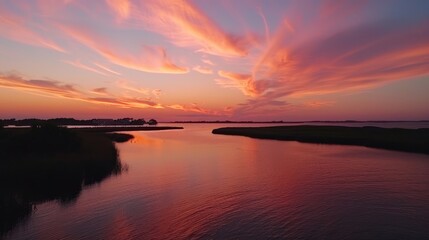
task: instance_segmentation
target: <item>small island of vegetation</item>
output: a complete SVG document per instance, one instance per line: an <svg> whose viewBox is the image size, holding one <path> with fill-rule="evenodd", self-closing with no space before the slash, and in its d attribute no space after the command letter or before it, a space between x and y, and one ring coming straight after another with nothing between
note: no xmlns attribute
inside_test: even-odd
<svg viewBox="0 0 429 240"><path fill-rule="evenodd" d="M312 143L335 144L346 145L355 145L392 150L429 154L429 129L425 128L421 129L382 128L376 127L354 127L332 126L321 126L302 125L298 126L285 126L263 127L230 127L214 129L212 132L213 134L236 135L262 139L285 140Z"/></svg>

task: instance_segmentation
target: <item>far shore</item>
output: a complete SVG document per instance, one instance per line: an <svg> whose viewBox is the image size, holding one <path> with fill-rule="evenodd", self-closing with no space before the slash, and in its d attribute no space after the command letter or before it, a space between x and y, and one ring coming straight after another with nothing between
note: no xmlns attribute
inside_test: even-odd
<svg viewBox="0 0 429 240"><path fill-rule="evenodd" d="M94 127L87 127L69 128L71 129L75 129L80 131L91 132L110 132L129 131L148 131L169 130L174 130L183 129L183 127L160 126L96 126Z"/></svg>
<svg viewBox="0 0 429 240"><path fill-rule="evenodd" d="M216 134L245 136L253 138L279 140L304 142L309 143L336 144L343 145L354 145L391 150L429 154L429 128L415 129L388 128L370 127L354 127L332 126L301 125L299 126L285 126L263 127L229 127L214 129L211 133Z"/></svg>

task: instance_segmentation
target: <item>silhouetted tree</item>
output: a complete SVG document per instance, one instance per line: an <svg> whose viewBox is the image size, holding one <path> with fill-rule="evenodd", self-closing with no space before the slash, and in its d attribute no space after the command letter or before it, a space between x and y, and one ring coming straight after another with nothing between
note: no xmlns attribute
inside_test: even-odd
<svg viewBox="0 0 429 240"><path fill-rule="evenodd" d="M148 124L149 125L157 125L158 123L155 119L151 119L147 122Z"/></svg>
<svg viewBox="0 0 429 240"><path fill-rule="evenodd" d="M146 124L146 121L143 119L136 119L130 122L132 123L129 124L134 125L142 125Z"/></svg>

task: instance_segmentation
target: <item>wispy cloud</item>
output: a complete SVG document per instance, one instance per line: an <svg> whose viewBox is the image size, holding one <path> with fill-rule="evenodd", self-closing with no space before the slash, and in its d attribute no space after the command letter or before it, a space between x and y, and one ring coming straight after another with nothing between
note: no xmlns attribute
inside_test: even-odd
<svg viewBox="0 0 429 240"><path fill-rule="evenodd" d="M214 66L215 65L211 60L207 59L202 59L202 62L208 65Z"/></svg>
<svg viewBox="0 0 429 240"><path fill-rule="evenodd" d="M194 112L206 115L214 115L212 116L226 115L226 111L221 111L204 108L195 103L191 103L193 104L177 104L167 105L166 107L170 108L171 109L180 110L188 112Z"/></svg>
<svg viewBox="0 0 429 240"><path fill-rule="evenodd" d="M235 109L238 113L255 110L259 108L270 108L271 104L284 103L289 95L295 97L365 89L372 88L395 81L429 75L429 18L416 17L401 22L399 18L370 18L363 21L350 21L351 16L343 13L344 9L353 8L353 17L364 13L365 8L371 5L361 3L343 2L341 8L324 6L320 16L314 16L317 20L310 26L303 26L299 20L285 20L269 40L266 47L255 62L250 74L233 74L220 71L219 75L227 79L216 80L219 85L238 88L247 96L253 97ZM319 103L305 106L321 106Z"/></svg>
<svg viewBox="0 0 429 240"><path fill-rule="evenodd" d="M243 56L247 55L248 47L250 40L244 37L236 36L226 33L218 26L208 16L189 1L179 0L162 1L152 0L131 2L136 5L132 7L131 13L125 14L123 12L124 4L131 4L130 1L109 1L109 5L119 17L129 16L140 21L146 29L160 33L167 37L175 44L179 46L189 47L193 47L202 52L222 56Z"/></svg>
<svg viewBox="0 0 429 240"><path fill-rule="evenodd" d="M96 62L93 63L93 64L107 72L120 76L118 75L120 75L122 74L118 72L113 70L110 68L106 66Z"/></svg>
<svg viewBox="0 0 429 240"><path fill-rule="evenodd" d="M29 26L30 22L22 16L16 14L0 6L0 35L9 39L26 44L36 46L51 49L60 52L67 52L61 46L52 40L40 33L34 30L35 26Z"/></svg>
<svg viewBox="0 0 429 240"><path fill-rule="evenodd" d="M108 76L107 74L97 69L81 63L80 61L73 61L66 60L62 61L64 62L75 67L82 69L99 74L104 76Z"/></svg>
<svg viewBox="0 0 429 240"><path fill-rule="evenodd" d="M95 104L110 105L122 108L139 108L143 109L147 108L164 109L166 108L188 112L195 112L207 115L224 115L226 111L218 111L204 108L195 103L189 104L162 104L154 100L150 97L140 97L120 96L107 93L107 89L103 87L93 89L88 92L84 91L73 85L63 83L58 81L46 80L38 80L26 79L20 76L0 74L0 87L20 90L46 96L76 100ZM151 95L158 99L162 91L158 89L150 90L140 90L140 92ZM138 90L138 88L129 87L129 89Z"/></svg>
<svg viewBox="0 0 429 240"><path fill-rule="evenodd" d="M212 74L213 72L213 70L211 68L203 66L198 66L200 65L196 66L193 69L193 70L203 74Z"/></svg>
<svg viewBox="0 0 429 240"><path fill-rule="evenodd" d="M127 53L123 50L118 48L118 46L113 44L105 37L103 37L95 33L93 29L91 30L85 27L62 24L58 24L59 29L72 38L96 52L111 62L120 66L145 72L160 73L187 73L188 69L183 67L179 67L172 62L167 55L165 49L159 47L143 46L139 53Z"/></svg>
<svg viewBox="0 0 429 240"><path fill-rule="evenodd" d="M112 10L117 14L120 19L127 18L129 17L131 9L131 2L128 0L106 0L107 3Z"/></svg>
<svg viewBox="0 0 429 240"><path fill-rule="evenodd" d="M429 40L429 31L425 30L429 25L425 23L413 27L407 26L398 31L399 27L391 28L380 23L373 23L369 25L361 25L334 33L295 47L290 47L286 44L273 45L260 63L259 68L255 70L255 75L264 77L278 83L275 90L287 94L307 94L336 92L351 89L358 89L376 86L397 80L429 74L429 48L426 44ZM407 36L416 36L411 38Z"/></svg>
<svg viewBox="0 0 429 240"><path fill-rule="evenodd" d="M0 87L22 90L47 96L71 99L97 104L106 104L126 108L163 108L162 106L155 102L144 99L136 98L110 97L95 97L85 91L79 90L74 86L69 84L65 84L58 81L25 79L19 76L5 75L0 74ZM92 89L92 92L101 93L106 93L105 88Z"/></svg>
<svg viewBox="0 0 429 240"><path fill-rule="evenodd" d="M72 85L63 83L56 81L42 80L32 79L28 80L16 75L6 75L0 74L0 87L8 88L26 91L40 94L49 96L53 96L63 98L80 98L82 92L78 90Z"/></svg>
<svg viewBox="0 0 429 240"><path fill-rule="evenodd" d="M151 90L147 88L137 87L133 86L127 81L123 79L116 81L116 84L119 89L125 90L137 93L139 94L148 95L150 94Z"/></svg>
<svg viewBox="0 0 429 240"><path fill-rule="evenodd" d="M222 71L218 71L219 76L224 77L221 79L215 79L216 83L224 87L229 87L236 88L242 91L244 95L255 97L259 96L269 89L273 88L278 87L278 82L271 80L260 80L256 81L251 74L244 74Z"/></svg>
<svg viewBox="0 0 429 240"><path fill-rule="evenodd" d="M101 95L107 95L108 93L107 94L107 89L104 87L100 87L102 88L96 88L91 91L93 93Z"/></svg>

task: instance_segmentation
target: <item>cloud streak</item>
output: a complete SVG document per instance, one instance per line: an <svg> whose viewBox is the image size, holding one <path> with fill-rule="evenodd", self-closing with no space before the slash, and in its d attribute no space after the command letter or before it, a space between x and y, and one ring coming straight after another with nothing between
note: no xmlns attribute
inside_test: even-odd
<svg viewBox="0 0 429 240"><path fill-rule="evenodd" d="M26 79L22 77L13 75L0 74L0 87L7 88L29 92L44 96L69 99L87 102L94 104L110 105L121 108L130 108L145 109L149 108L158 109L170 109L188 112L195 112L207 115L222 115L224 112L204 108L195 103L189 104L170 104L164 105L148 98L124 96L116 96L108 93L106 88L102 87L93 89L89 92L82 91L72 85L62 83L58 81L44 80L38 80ZM157 100L162 92L158 89L151 90L147 89L141 90L138 92L146 94L152 94ZM136 88L128 87L128 89L137 91Z"/></svg>
<svg viewBox="0 0 429 240"><path fill-rule="evenodd" d="M203 66L198 66L200 65L196 66L193 69L193 70L202 74L207 74L209 75L213 73L213 70L211 68Z"/></svg>
<svg viewBox="0 0 429 240"><path fill-rule="evenodd" d="M25 79L19 76L5 75L0 74L0 87L22 90L47 96L64 98L82 101L97 104L105 104L125 108L163 108L161 105L155 102L146 100L145 99L124 97L95 97L90 94L78 89L72 85L62 83L58 81ZM105 95L107 93L105 88L97 88L92 90L92 92Z"/></svg>
<svg viewBox="0 0 429 240"><path fill-rule="evenodd" d="M132 9L131 13L124 14L122 9L127 5L132 3L129 1L108 1L109 5L120 18L129 17L138 20L147 29L162 34L167 37L175 44L182 47L191 47L195 48L199 51L219 56L234 57L247 56L250 40L244 37L236 36L226 33L200 9L189 1L179 0L162 1L152 0L132 2L136 5Z"/></svg>
<svg viewBox="0 0 429 240"><path fill-rule="evenodd" d="M251 74L237 74L220 71L219 75L225 79L215 81L222 86L239 88L244 95L253 97L235 108L237 113L253 110L264 107L268 108L274 103L286 101L288 96L300 97L346 91L352 91L380 86L395 81L429 75L429 17L410 19L406 22L400 19L382 18L349 22L350 15L343 14L343 9L353 9L353 14L363 14L370 5L343 2L341 8L324 6L322 13L312 25L304 29L297 20L285 21L270 38L265 49L261 53L255 62ZM323 32L319 29L330 29Z"/></svg>
<svg viewBox="0 0 429 240"><path fill-rule="evenodd" d="M23 17L15 14L11 12L0 6L0 35L9 39L29 45L41 47L51 49L65 54L66 50L52 40L46 37L34 30L28 25L29 21Z"/></svg>
<svg viewBox="0 0 429 240"><path fill-rule="evenodd" d="M99 74L104 76L108 76L107 74L97 69L81 63L80 61L70 61L66 60L62 62L64 62L75 67L82 69Z"/></svg>
<svg viewBox="0 0 429 240"><path fill-rule="evenodd" d="M58 28L67 35L96 52L111 62L120 66L127 68L145 72L158 73L187 73L188 69L183 67L179 67L172 62L167 55L165 49L158 47L143 46L140 50L138 54L127 53L123 50L119 49L106 38L96 34L94 30L91 30L85 27L62 24L58 24Z"/></svg>
<svg viewBox="0 0 429 240"><path fill-rule="evenodd" d="M414 80L407 85L416 90L415 82L426 87L418 78L429 76L429 3L417 0L403 1L361 1L345 0L340 2L332 0L298 1L291 0L275 1L268 5L257 1L222 1L215 5L208 1L178 0L161 1L157 0L113 0L95 1L73 0L39 0L35 1L1 1L0 6L0 37L12 41L3 41L0 47L4 69L36 75L56 78L65 63L76 68L73 75L81 86L61 82L23 78L19 76L1 75L1 86L34 93L126 108L161 108L170 113L176 110L217 116L233 112L238 116L244 115L255 116L264 112L289 111L295 107L309 110L324 106L340 109L340 104L329 105L315 99L336 101L341 92L355 92L365 89L373 89L372 93L386 95L387 88L375 88L399 81ZM111 85L96 87L90 82L81 83L88 76L81 69L95 74L94 81L103 82ZM210 103L223 110L208 109L189 102ZM424 96L418 95L406 103L423 102ZM37 47L37 51L28 51L29 47L21 48L16 43ZM137 84L149 80L150 89ZM219 100L219 94L231 94ZM172 94L161 100L163 93ZM368 103L363 100L355 100L363 105Z"/></svg>

